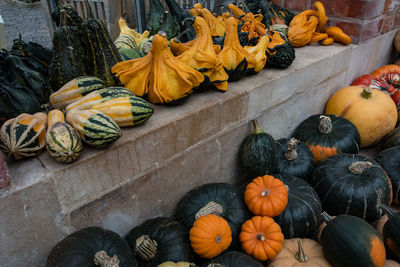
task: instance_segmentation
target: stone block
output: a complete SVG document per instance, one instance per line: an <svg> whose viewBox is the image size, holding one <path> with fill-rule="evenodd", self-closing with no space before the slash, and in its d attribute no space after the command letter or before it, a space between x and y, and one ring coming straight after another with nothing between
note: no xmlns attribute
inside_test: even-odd
<svg viewBox="0 0 400 267"><path fill-rule="evenodd" d="M5 28L5 24L3 20L1 14L0 16L0 49L4 48L5 49L7 48L6 43L7 45L6 39Z"/></svg>
<svg viewBox="0 0 400 267"><path fill-rule="evenodd" d="M325 8L326 14L330 20L330 17L344 17L362 19L368 19L376 17L384 13L385 5L385 0L337 0L333 1L327 0L320 0L323 4ZM311 0L311 6L318 0Z"/></svg>
<svg viewBox="0 0 400 267"><path fill-rule="evenodd" d="M397 5L395 9L396 10L395 12L395 16L393 24L393 29L400 27L400 5Z"/></svg>
<svg viewBox="0 0 400 267"><path fill-rule="evenodd" d="M380 31L380 34L384 34L390 31L393 27L393 23L395 16L394 12L386 13L383 19L382 24Z"/></svg>
<svg viewBox="0 0 400 267"><path fill-rule="evenodd" d="M359 42L364 42L378 36L380 33L381 29L383 25L384 20L383 18L379 18L366 23L361 25L361 29Z"/></svg>
<svg viewBox="0 0 400 267"><path fill-rule="evenodd" d="M9 185L10 179L10 175L9 170L5 161L4 156L2 152L0 152L0 189L2 189Z"/></svg>

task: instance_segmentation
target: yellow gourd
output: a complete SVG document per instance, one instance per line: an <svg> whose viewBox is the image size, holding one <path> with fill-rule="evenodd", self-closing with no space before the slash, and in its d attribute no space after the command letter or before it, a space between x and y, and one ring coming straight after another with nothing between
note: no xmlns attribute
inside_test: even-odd
<svg viewBox="0 0 400 267"><path fill-rule="evenodd" d="M350 44L352 40L351 40L350 36L349 36L343 32L343 30L338 27L335 26L331 26L326 29L326 33L331 37L335 40L334 41L345 45L349 45Z"/></svg>
<svg viewBox="0 0 400 267"><path fill-rule="evenodd" d="M288 36L290 42L292 46L297 47L305 46L312 40L313 34L316 30L319 20L318 19L318 15L317 11L311 10L306 10L295 16L292 20L289 25Z"/></svg>
<svg viewBox="0 0 400 267"><path fill-rule="evenodd" d="M259 39L257 46L245 46L244 48L247 52L249 54L254 58L255 58L256 64L254 67L254 72L258 72L262 70L264 67L267 61L266 50L268 46L269 42L269 36L265 35Z"/></svg>

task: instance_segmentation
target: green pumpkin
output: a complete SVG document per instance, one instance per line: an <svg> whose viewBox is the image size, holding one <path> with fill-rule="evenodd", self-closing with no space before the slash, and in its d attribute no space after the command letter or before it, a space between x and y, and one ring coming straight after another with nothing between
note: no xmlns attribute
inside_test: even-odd
<svg viewBox="0 0 400 267"><path fill-rule="evenodd" d="M363 220L357 217L345 214L336 216L334 219L324 212L321 216L328 225L322 230L321 237L321 241L324 254L327 260L334 266L338 266L349 267L353 266L372 267L383 267L386 259L386 255L383 242L376 230L369 224Z"/></svg>
<svg viewBox="0 0 400 267"><path fill-rule="evenodd" d="M399 164L400 154L400 146L396 146L391 148L383 150L376 155L374 159L378 162L388 175L392 185L393 198L393 202L400 205L400 168Z"/></svg>
<svg viewBox="0 0 400 267"><path fill-rule="evenodd" d="M247 136L241 144L239 151L239 156L242 164L250 173L254 177L262 176L269 173L274 172L277 160L277 146L273 137L269 134L264 132L261 128L257 120L253 120L253 133Z"/></svg>
<svg viewBox="0 0 400 267"><path fill-rule="evenodd" d="M396 213L392 211L389 207L385 205L381 205L380 207L382 208L388 217L388 219L384 225L383 230L383 237L386 248L386 250L390 257L396 259L397 261L400 260L400 235L399 231L400 227L400 213L398 212Z"/></svg>
<svg viewBox="0 0 400 267"><path fill-rule="evenodd" d="M398 127L396 127L389 133L383 137L381 142L381 146L383 150L389 148L396 146L400 146L400 128Z"/></svg>
<svg viewBox="0 0 400 267"><path fill-rule="evenodd" d="M116 233L110 230L103 229L99 227L88 227L75 232L69 235L59 242L52 250L47 258L46 267L84 267L107 266L130 267L136 267L138 266L129 246L127 242ZM117 261L119 261L119 265L115 265Z"/></svg>
<svg viewBox="0 0 400 267"><path fill-rule="evenodd" d="M138 265L142 267L153 267L168 261L178 262L179 261L192 261L194 256L190 244L188 231L179 223L171 218L161 217L157 217L146 221L130 230L125 239L134 251L137 256Z"/></svg>
<svg viewBox="0 0 400 267"><path fill-rule="evenodd" d="M241 252L235 251L227 251L222 254L210 260L205 261L199 266L204 267L256 267L260 267L264 266L261 262L246 254Z"/></svg>

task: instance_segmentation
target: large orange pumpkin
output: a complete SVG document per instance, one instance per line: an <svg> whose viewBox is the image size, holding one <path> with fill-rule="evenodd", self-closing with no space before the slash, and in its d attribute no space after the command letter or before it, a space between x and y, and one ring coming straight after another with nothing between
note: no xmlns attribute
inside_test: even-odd
<svg viewBox="0 0 400 267"><path fill-rule="evenodd" d="M285 185L281 180L277 179L270 175L265 175L256 178L250 183L246 187L244 195L244 200L250 212L251 212L255 215L267 216L274 217L280 215L284 210L288 202L288 193L287 189Z"/></svg>
<svg viewBox="0 0 400 267"><path fill-rule="evenodd" d="M284 241L284 235L282 234L280 226L271 218L266 216L255 216L243 223L239 237L243 250L248 254L259 260L264 261L272 258L276 256L282 249L282 245Z"/></svg>
<svg viewBox="0 0 400 267"><path fill-rule="evenodd" d="M344 117L353 123L357 128L361 137L361 147L366 147L377 143L385 135L395 128L397 117L397 111L396 106L390 97L382 91L368 87L354 86L349 86L341 89L334 94L329 100L326 106L325 112L328 114L332 114Z"/></svg>
<svg viewBox="0 0 400 267"><path fill-rule="evenodd" d="M195 253L204 258L212 258L220 254L228 248L232 241L232 235L230 227L227 221L221 217L213 214L209 214L198 218L194 223L189 233L189 237L191 242L191 245Z"/></svg>

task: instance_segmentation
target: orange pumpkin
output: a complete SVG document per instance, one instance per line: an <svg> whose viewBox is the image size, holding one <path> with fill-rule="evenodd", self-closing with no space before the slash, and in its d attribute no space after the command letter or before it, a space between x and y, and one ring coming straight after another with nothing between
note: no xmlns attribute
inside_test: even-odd
<svg viewBox="0 0 400 267"><path fill-rule="evenodd" d="M334 94L328 101L325 111L328 114L334 114L345 118L352 122L357 128L361 137L361 148L375 144L380 141L382 137L394 129L397 121L397 111L396 106L390 96L379 90L368 87L354 86L349 86L341 89Z"/></svg>
<svg viewBox="0 0 400 267"><path fill-rule="evenodd" d="M213 214L209 214L198 218L194 223L189 233L189 237L191 242L191 245L195 253L204 258L212 258L220 254L228 248L232 241L232 235L230 227L226 220L218 216Z"/></svg>
<svg viewBox="0 0 400 267"><path fill-rule="evenodd" d="M278 224L274 222L272 218L265 216L255 216L243 223L239 237L243 250L248 254L259 260L264 261L272 258L276 256L282 249L282 245L284 241L284 237Z"/></svg>
<svg viewBox="0 0 400 267"><path fill-rule="evenodd" d="M283 212L288 202L288 193L287 189L285 185L281 180L277 179L270 175L265 175L256 178L250 183L246 187L244 196L244 200L250 212L251 212L255 215L268 216L273 217L277 216Z"/></svg>

